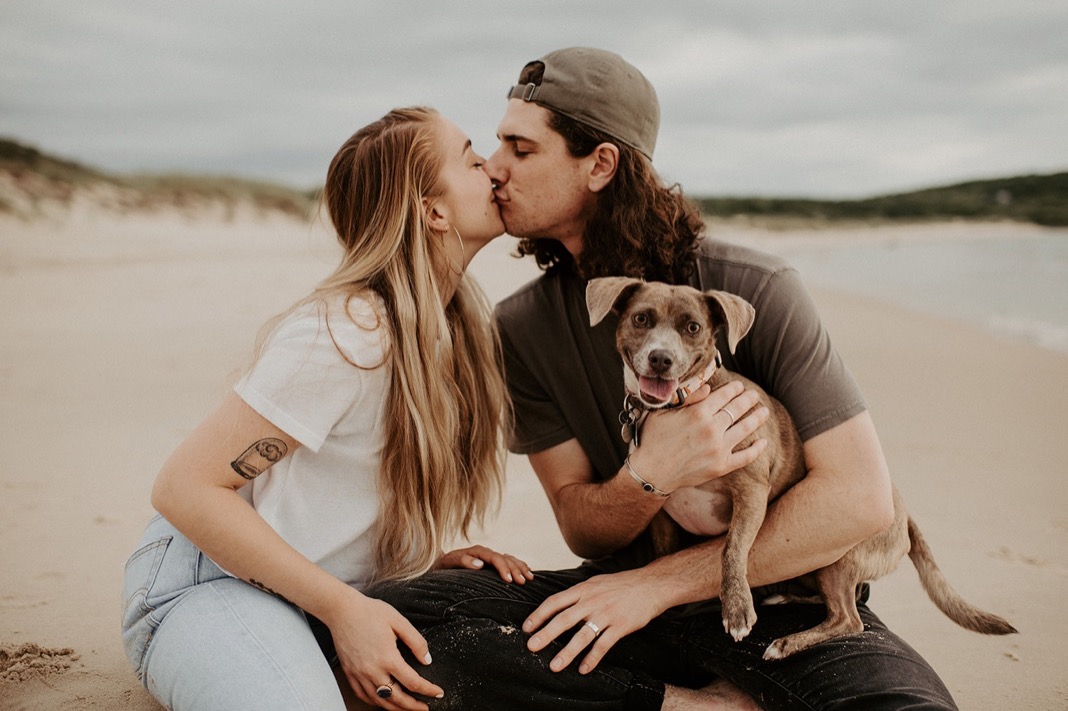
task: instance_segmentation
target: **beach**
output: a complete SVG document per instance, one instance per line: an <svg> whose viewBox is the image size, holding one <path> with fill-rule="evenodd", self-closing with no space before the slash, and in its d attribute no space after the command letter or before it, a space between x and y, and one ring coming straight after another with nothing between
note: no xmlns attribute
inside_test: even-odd
<svg viewBox="0 0 1068 711"><path fill-rule="evenodd" d="M0 511L0 710L158 709L128 668L119 637L121 570L150 515L150 484L167 455L219 400L249 356L257 330L265 319L289 305L330 269L336 253L324 226L256 212L164 211L128 215L77 204L67 213L31 221L0 215ZM1068 633L1068 616L1061 598L1068 582L1068 472L1060 447L1068 420L1068 354L959 320L854 292L813 285L813 292L835 344L865 391L895 481L950 582L970 602L1008 618L1021 632L1007 637L986 637L957 628L928 601L909 562L873 585L870 607L935 666L963 709L1052 709L1068 707L1068 685L1058 644ZM475 540L526 559L535 569L570 566L577 560L564 546L544 494L524 458L510 457L505 499L499 514ZM495 301L537 274L531 261L511 258L514 240L502 236L475 259L470 271ZM792 239L790 232L724 224L722 236L772 250ZM904 237L923 240L969 233L958 224L897 228ZM804 238L845 240L878 237L878 229L858 227Z"/></svg>

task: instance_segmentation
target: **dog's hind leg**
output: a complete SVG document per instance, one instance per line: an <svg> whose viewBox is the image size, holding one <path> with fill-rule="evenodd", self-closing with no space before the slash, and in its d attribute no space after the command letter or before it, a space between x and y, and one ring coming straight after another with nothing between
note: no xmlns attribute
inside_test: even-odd
<svg viewBox="0 0 1068 711"><path fill-rule="evenodd" d="M763 522L766 513L769 488L765 483L749 478L730 482L733 502L732 520L724 543L721 599L724 629L737 641L744 639L751 631L757 617L748 580L748 558L751 547ZM727 476L744 477L748 474L743 470Z"/></svg>
<svg viewBox="0 0 1068 711"><path fill-rule="evenodd" d="M858 634L864 630L856 604L857 576L848 553L844 558L815 572L818 587L827 607L827 618L815 627L775 640L763 654L765 660L782 659L821 642L850 634Z"/></svg>

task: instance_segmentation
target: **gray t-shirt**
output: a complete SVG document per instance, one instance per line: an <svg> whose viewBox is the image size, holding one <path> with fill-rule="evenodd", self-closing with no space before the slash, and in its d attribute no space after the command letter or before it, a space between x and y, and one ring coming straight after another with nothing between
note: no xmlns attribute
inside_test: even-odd
<svg viewBox="0 0 1068 711"><path fill-rule="evenodd" d="M537 453L576 437L590 460L596 475L601 481L616 475L627 453L618 418L624 396L622 364L615 347L616 316L611 314L591 329L585 301L586 282L569 270L558 270L530 282L498 305L496 314L503 344L506 374L515 412L515 423L508 449L519 454ZM785 405L804 441L831 428L867 409L861 391L833 347L798 273L780 258L740 246L704 238L689 283L700 290L721 289L745 298L757 310L753 327L731 355L721 334L719 346L726 367L755 381Z"/></svg>

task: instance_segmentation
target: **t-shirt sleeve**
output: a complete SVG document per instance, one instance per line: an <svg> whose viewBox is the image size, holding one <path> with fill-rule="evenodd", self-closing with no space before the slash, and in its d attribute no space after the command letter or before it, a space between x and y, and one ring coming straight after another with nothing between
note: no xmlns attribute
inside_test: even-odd
<svg viewBox="0 0 1068 711"><path fill-rule="evenodd" d="M802 440L807 440L847 420L867 409L859 386L832 345L830 337L820 318L815 304L796 270L784 267L770 274L755 300L756 317L752 330L739 347L739 360L748 360L763 386L784 404L794 420Z"/></svg>
<svg viewBox="0 0 1068 711"><path fill-rule="evenodd" d="M520 355L506 325L506 321L498 311L498 321L507 383L513 406L513 426L507 440L508 449L515 454L529 454L539 452L564 442L575 437L565 424L565 419L554 400L531 371Z"/></svg>
<svg viewBox="0 0 1068 711"><path fill-rule="evenodd" d="M327 318L323 308L312 308L304 313L288 317L272 334L258 360L234 388L238 395L259 414L311 450L317 452L332 429L359 399L366 369L381 365L380 329L369 329L354 322L344 314Z"/></svg>

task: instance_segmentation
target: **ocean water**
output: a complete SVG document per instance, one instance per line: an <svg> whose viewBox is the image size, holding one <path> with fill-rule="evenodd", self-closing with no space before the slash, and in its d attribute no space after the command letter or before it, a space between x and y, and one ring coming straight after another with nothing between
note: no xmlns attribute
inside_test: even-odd
<svg viewBox="0 0 1068 711"><path fill-rule="evenodd" d="M976 324L1004 337L1027 341L1051 350L1068 353L1068 230L1037 231L1006 226L980 236L931 239L836 239L792 245L789 239L777 240L773 251L787 258L799 270L807 284L858 293L937 315Z"/></svg>

